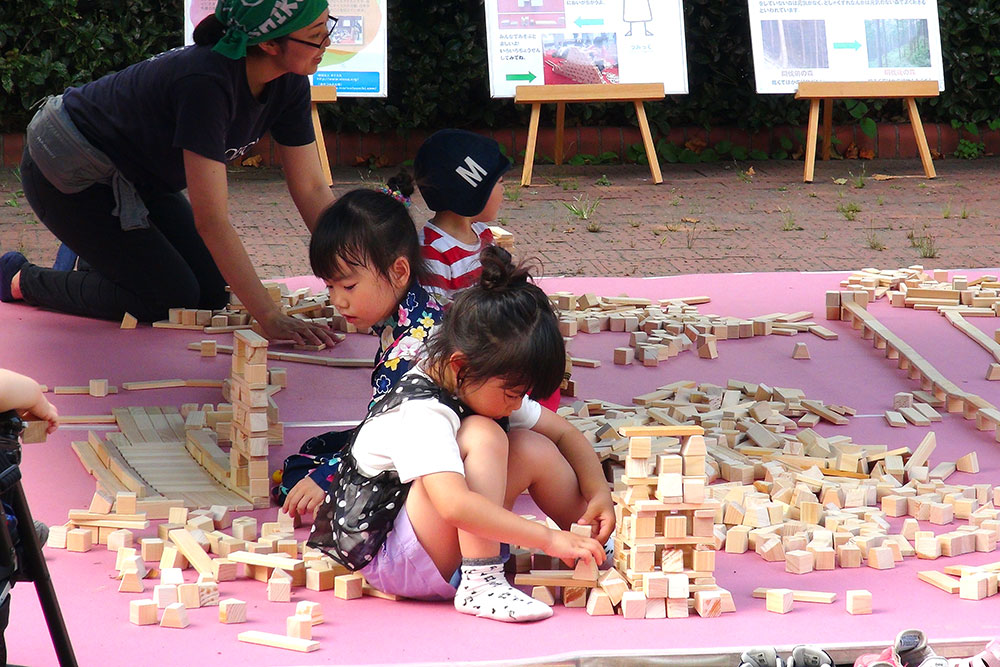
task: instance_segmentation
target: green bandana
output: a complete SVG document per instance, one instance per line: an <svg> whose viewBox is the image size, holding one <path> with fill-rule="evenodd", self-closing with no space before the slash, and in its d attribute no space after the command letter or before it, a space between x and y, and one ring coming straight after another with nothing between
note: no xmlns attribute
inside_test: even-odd
<svg viewBox="0 0 1000 667"><path fill-rule="evenodd" d="M232 59L245 58L247 46L284 36L309 25L328 7L328 0L219 0L214 14L226 28L225 34L213 48L214 51Z"/></svg>

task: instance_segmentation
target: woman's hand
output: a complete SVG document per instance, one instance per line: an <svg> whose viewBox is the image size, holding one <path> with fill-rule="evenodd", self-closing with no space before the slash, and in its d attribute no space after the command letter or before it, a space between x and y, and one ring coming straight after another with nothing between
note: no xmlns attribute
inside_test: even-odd
<svg viewBox="0 0 1000 667"><path fill-rule="evenodd" d="M331 329L286 315L277 310L273 310L258 320L265 336L271 340L291 340L298 344L315 345L321 344L332 347L338 342Z"/></svg>

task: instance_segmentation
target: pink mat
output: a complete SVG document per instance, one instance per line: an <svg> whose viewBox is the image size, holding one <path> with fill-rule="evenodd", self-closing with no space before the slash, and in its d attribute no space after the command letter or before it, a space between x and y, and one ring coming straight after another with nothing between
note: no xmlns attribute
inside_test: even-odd
<svg viewBox="0 0 1000 667"><path fill-rule="evenodd" d="M978 564L1000 560L996 552L928 562L909 559L893 570L839 570L798 576L785 573L782 563L767 563L755 555L717 555L717 581L732 592L739 612L715 619L628 622L620 617L589 617L584 610L558 607L552 620L520 627L460 616L446 603L389 602L370 598L345 603L328 594L295 588L292 600L322 601L327 622L313 630L321 651L307 655L238 643L236 634L251 629L281 633L294 605L267 602L263 584L245 581L224 583L220 594L248 601L250 622L234 626L218 624L215 607L190 611L191 625L183 631L130 625L127 602L137 595L116 593L117 583L109 578L115 557L101 547L84 555L47 549L48 563L80 664L201 664L220 658L227 664L356 664L525 659L577 652L655 653L756 645L886 643L903 627L921 626L933 640L1000 636L1000 597L977 602L963 601L917 581L915 572L956 562ZM686 353L656 368L613 366L612 349L628 343L624 334L577 335L571 346L573 356L601 359L600 369L574 368L579 395L621 402L681 378L723 384L730 378L804 389L810 397L857 407L859 416L846 427L820 425L819 432L850 434L856 442L916 446L928 428L890 429L881 417L896 392L918 388L857 333L838 322L828 323L841 337L830 342L805 334L720 342L717 360L702 360ZM25 373L48 385L82 385L92 378L108 378L114 386L126 381L180 377L221 379L228 372L229 356L203 360L185 344L206 337L198 333L156 330L119 331L118 325L44 312L20 305L1 304L4 329L0 365ZM822 322L825 289L836 289L842 274L781 274L701 275L648 279L573 278L543 280L546 291L564 290L661 298L706 295L712 299L700 312L743 317L811 309ZM991 356L933 313L893 309L881 301L870 310L959 386L997 404L1000 391L983 379ZM86 430L64 428L43 444L25 446L24 484L35 517L52 524L65 521L67 509L87 506L95 486L68 446L71 441L86 438ZM367 369L327 369L287 363L289 387L276 396L283 422L294 423L359 419L368 397ZM990 432L979 432L959 415L949 415L933 426L939 445L931 461L953 460L967 451L977 450L982 472L976 476L957 474L948 481L1000 484L1000 451ZM55 659L32 585L16 586L7 638L12 663L54 665ZM105 413L117 405L179 405L185 402L219 402L219 393L211 388L123 392L103 400L78 395L51 397L63 415ZM801 604L781 618L765 613L763 601L750 597L756 586L777 586L837 592L834 605ZM844 611L844 591L864 587L874 594L874 615L854 617ZM272 448L273 467L320 427L286 427L286 446ZM331 356L370 356L376 345L371 337L350 336ZM812 360L791 360L793 343L807 342ZM997 319L969 318L991 336ZM319 288L317 280L302 277L289 282ZM271 520L274 510L255 513Z"/></svg>

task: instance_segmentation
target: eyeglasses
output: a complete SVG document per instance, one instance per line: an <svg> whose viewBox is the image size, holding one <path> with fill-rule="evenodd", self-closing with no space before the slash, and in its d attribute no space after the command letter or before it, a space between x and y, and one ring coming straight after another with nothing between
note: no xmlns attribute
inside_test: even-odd
<svg viewBox="0 0 1000 667"><path fill-rule="evenodd" d="M329 17L326 23L327 31L326 37L320 43L316 43L288 36L286 40L295 42L318 49L324 49L327 41L331 39L332 34L335 29L339 19L336 17Z"/></svg>

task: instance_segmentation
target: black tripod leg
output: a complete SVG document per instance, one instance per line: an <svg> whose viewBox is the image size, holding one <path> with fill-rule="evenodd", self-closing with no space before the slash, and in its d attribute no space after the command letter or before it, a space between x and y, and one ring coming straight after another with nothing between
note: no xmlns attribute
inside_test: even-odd
<svg viewBox="0 0 1000 667"><path fill-rule="evenodd" d="M6 499L13 509L18 521L18 532L23 555L19 568L23 579L34 582L35 587L59 663L61 667L76 667L77 663L75 656L51 579L41 548L34 530L34 524L20 481L10 489Z"/></svg>

